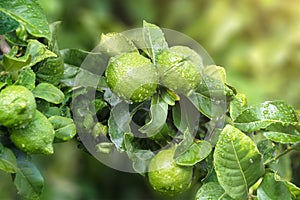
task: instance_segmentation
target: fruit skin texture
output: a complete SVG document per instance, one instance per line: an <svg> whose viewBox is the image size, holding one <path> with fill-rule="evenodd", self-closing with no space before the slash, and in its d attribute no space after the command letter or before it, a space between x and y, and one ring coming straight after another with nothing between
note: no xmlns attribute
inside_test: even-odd
<svg viewBox="0 0 300 200"><path fill-rule="evenodd" d="M157 191L163 194L171 196L181 193L187 190L190 186L192 181L193 171L193 167L188 166L181 166L177 165L173 159L175 148L171 148L166 150L161 150L151 161L149 165L149 170L148 175L149 181L153 188Z"/></svg>
<svg viewBox="0 0 300 200"><path fill-rule="evenodd" d="M150 60L136 52L128 52L115 57L111 58L108 65L106 69L105 76L106 76L108 85L112 90L115 93L121 98L127 101L138 102L142 102L150 98L156 91L157 86L158 82L158 74L155 66L151 62Z"/></svg>
<svg viewBox="0 0 300 200"><path fill-rule="evenodd" d="M8 86L1 91L0 96L0 124L7 127L11 128L12 127L18 127L27 125L32 119L34 115L36 109L36 105L35 98L31 91L29 91L26 87L18 85L10 85L12 86Z"/></svg>
<svg viewBox="0 0 300 200"><path fill-rule="evenodd" d="M202 79L201 72L203 66L201 57L193 50L187 47L183 46L174 46L164 51L157 57L158 68L161 84L166 87L178 93L181 93L186 95L192 90L196 89L199 85Z"/></svg>
<svg viewBox="0 0 300 200"><path fill-rule="evenodd" d="M42 113L37 110L36 111L34 117L30 123L26 126L23 128L16 128L10 129L10 138L11 140L15 145L17 147L21 150L32 154L52 154L53 152L53 148L52 144L55 136L55 132L52 125L48 120Z"/></svg>

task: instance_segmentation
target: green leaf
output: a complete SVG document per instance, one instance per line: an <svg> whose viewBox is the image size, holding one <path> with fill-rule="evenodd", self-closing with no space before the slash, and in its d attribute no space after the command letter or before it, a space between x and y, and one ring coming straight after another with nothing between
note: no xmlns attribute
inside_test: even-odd
<svg viewBox="0 0 300 200"><path fill-rule="evenodd" d="M266 128L273 124L278 124L283 126L287 126L291 124L295 124L298 122L297 117L295 111L291 106L286 103L282 101L266 101L266 102L254 106L250 106L249 108L243 110L243 112L236 118L234 122L235 126L243 131L248 132L255 131Z"/></svg>
<svg viewBox="0 0 300 200"><path fill-rule="evenodd" d="M1 1L0 4L0 11L8 15L15 20L24 25L27 31L32 35L36 37L43 37L50 40L51 37L47 19L44 12L42 8L36 0L26 0L26 3L22 0L15 0L11 1Z"/></svg>
<svg viewBox="0 0 300 200"><path fill-rule="evenodd" d="M226 112L226 101L216 100L215 100L200 93L198 93L192 92L188 97L198 110L200 112L204 115L209 118L214 118L223 116Z"/></svg>
<svg viewBox="0 0 300 200"><path fill-rule="evenodd" d="M57 42L57 36L58 28L60 24L60 22L55 22L50 25L51 35L51 40L50 40L48 45L50 50L56 54L58 56L54 57L50 57L37 64L35 67L36 74L39 81L42 82L46 82L51 83L55 85L59 84L64 72L64 62L59 50L59 48Z"/></svg>
<svg viewBox="0 0 300 200"><path fill-rule="evenodd" d="M173 122L175 126L179 131L183 133L188 129L189 132L195 136L195 131L198 127L200 116L200 114L195 106L184 96L182 96L180 101L176 103L176 105L172 108L172 112Z"/></svg>
<svg viewBox="0 0 300 200"><path fill-rule="evenodd" d="M17 169L18 169L17 165L17 161L15 156L13 152L8 148L2 146L1 142L0 144L0 170L2 170L8 173L16 173Z"/></svg>
<svg viewBox="0 0 300 200"><path fill-rule="evenodd" d="M234 127L230 125L227 125L220 134L219 139L216 145L214 155L214 160L215 170L220 184L224 189L228 195L235 199L246 199L248 195L248 191L251 186L264 174L264 168L262 155L259 152L254 142L247 136L239 130Z"/></svg>
<svg viewBox="0 0 300 200"><path fill-rule="evenodd" d="M98 67L101 66L106 66L107 62L106 58L103 54L84 51L79 49L65 49L60 51L61 54L64 61L64 73L62 77L61 81L68 86L89 86L96 87L99 82L103 80L103 77L101 76L105 69L105 67Z"/></svg>
<svg viewBox="0 0 300 200"><path fill-rule="evenodd" d="M161 89L161 97L165 103L166 103L171 106L174 106L175 105L175 101L179 100L179 98L176 98L175 94L176 96L176 94L172 92L172 91L165 88Z"/></svg>
<svg viewBox="0 0 300 200"><path fill-rule="evenodd" d="M156 134L161 130L165 123L167 118L168 112L168 104L157 94L156 94L152 97L150 109L151 115L151 120L146 124L139 129L140 132L147 134L148 137L150 137Z"/></svg>
<svg viewBox="0 0 300 200"><path fill-rule="evenodd" d="M18 76L18 78L15 84L17 85L21 85L24 86L30 90L33 90L35 86L36 76L32 69L28 68L23 68L25 69L20 70Z"/></svg>
<svg viewBox="0 0 300 200"><path fill-rule="evenodd" d="M90 52L79 49L64 49L60 51L60 52L64 61L64 63L70 65L68 66L76 67L80 68L80 69L89 71L98 75L102 75L104 71L107 64L108 56L107 56L102 53L97 51L95 52Z"/></svg>
<svg viewBox="0 0 300 200"><path fill-rule="evenodd" d="M209 65L204 68L204 73L209 76L224 83L226 83L226 73L224 68L219 66L213 65Z"/></svg>
<svg viewBox="0 0 300 200"><path fill-rule="evenodd" d="M196 195L195 200L234 200L229 196L227 195L222 187L216 182L208 182L201 186L199 190L197 191Z"/></svg>
<svg viewBox="0 0 300 200"><path fill-rule="evenodd" d="M14 183L17 189L19 194L25 199L32 200L38 200L42 192L44 185L44 180L42 176L39 171L33 163L27 160L23 159L19 159L17 160L19 169L16 174L14 178Z"/></svg>
<svg viewBox="0 0 300 200"><path fill-rule="evenodd" d="M246 98L244 94L239 94L235 95L233 100L230 103L230 110L229 110L231 118L233 119L231 120L235 120L242 112L245 108L247 104L247 102Z"/></svg>
<svg viewBox="0 0 300 200"><path fill-rule="evenodd" d="M258 200L272 200L277 199L292 200L291 195L287 187L283 181L278 181L274 176L276 175L272 173L267 173L263 178L263 180L257 190L257 196Z"/></svg>
<svg viewBox="0 0 300 200"><path fill-rule="evenodd" d="M202 140L196 143L194 142L186 151L179 155L175 159L176 164L184 166L192 166L206 158L210 153L212 150L211 144L209 142Z"/></svg>
<svg viewBox="0 0 300 200"><path fill-rule="evenodd" d="M257 143L257 147L259 151L263 156L264 160L264 163L267 163L273 159L276 155L276 147L270 140L264 139L266 140L262 140Z"/></svg>
<svg viewBox="0 0 300 200"><path fill-rule="evenodd" d="M235 93L235 91L231 88L225 84L221 81L217 79L206 74L203 74L202 79L202 81L196 92L202 94L202 95L212 99L220 100L224 100L227 98L232 98Z"/></svg>
<svg viewBox="0 0 300 200"><path fill-rule="evenodd" d="M31 67L40 62L50 57L57 57L57 55L51 51L47 49L47 47L43 44L36 40L30 40L29 39L27 48L25 54L21 57L16 57L15 53L17 53L18 52L14 52L14 54L7 54L3 55L3 65L6 71L15 71L20 69L23 67Z"/></svg>
<svg viewBox="0 0 300 200"><path fill-rule="evenodd" d="M13 31L17 29L19 25L19 23L12 18L1 11L0 12L0 35L2 35Z"/></svg>
<svg viewBox="0 0 300 200"><path fill-rule="evenodd" d="M110 33L106 34L102 34L101 36L101 39L98 47L101 52L103 51L111 56L114 56L122 53L129 52L137 52L138 54L138 50L135 46L134 43L122 34L120 33Z"/></svg>
<svg viewBox="0 0 300 200"><path fill-rule="evenodd" d="M110 140L114 143L118 150L124 150L124 135L125 133L129 133L131 132L129 124L130 124L131 118L128 108L127 104L123 102L121 102L112 108L110 116L108 120L108 124L109 130L108 130L110 138Z"/></svg>
<svg viewBox="0 0 300 200"><path fill-rule="evenodd" d="M67 141L71 139L75 136L76 132L76 127L72 119L70 118L59 116L53 116L48 119L51 123L52 124L55 131L55 142L63 142Z"/></svg>
<svg viewBox="0 0 300 200"><path fill-rule="evenodd" d="M156 64L156 59L157 55L168 48L168 45L165 39L164 34L161 29L157 26L153 24L143 21L143 35L146 45L146 50L148 55L152 60L153 63Z"/></svg>
<svg viewBox="0 0 300 200"><path fill-rule="evenodd" d="M124 136L124 145L129 158L132 160L133 164L133 169L137 172L141 174L145 173L147 170L147 168L151 160L154 156L155 155L151 150L147 150L139 149L135 148L133 144L132 143L133 137L132 133L125 133Z"/></svg>
<svg viewBox="0 0 300 200"><path fill-rule="evenodd" d="M299 200L300 198L300 188L298 187L294 184L288 181L284 181L288 188L292 196L292 199L295 200Z"/></svg>
<svg viewBox="0 0 300 200"><path fill-rule="evenodd" d="M60 50L60 52L65 63L74 67L80 67L82 63L89 54L90 52L85 51L80 49L62 49L64 50Z"/></svg>
<svg viewBox="0 0 300 200"><path fill-rule="evenodd" d="M182 133L184 134L179 136L182 137L180 143L175 146L176 147L175 150L173 158L175 159L186 152L193 143L194 141L194 135L190 132L188 128L186 128L186 130Z"/></svg>
<svg viewBox="0 0 300 200"><path fill-rule="evenodd" d="M279 132L264 132L263 135L268 139L275 142L284 144L288 144L288 143L292 144L300 142L300 135L295 135Z"/></svg>
<svg viewBox="0 0 300 200"><path fill-rule="evenodd" d="M64 93L56 87L51 84L47 83L41 83L35 87L33 91L32 91L35 97L43 99L51 103L58 104L62 103L64 99Z"/></svg>

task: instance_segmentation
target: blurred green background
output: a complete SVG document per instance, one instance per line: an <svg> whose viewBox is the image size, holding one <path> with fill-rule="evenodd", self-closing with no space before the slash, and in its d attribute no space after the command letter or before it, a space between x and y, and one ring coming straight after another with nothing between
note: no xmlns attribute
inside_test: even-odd
<svg viewBox="0 0 300 200"><path fill-rule="evenodd" d="M283 99L299 110L300 108L300 0L246 0L242 1L228 0L219 1L189 0L76 0L69 1L54 0L40 0L50 22L62 21L59 37L60 48L79 48L91 51L99 41L101 33L120 32L133 28L142 27L142 20L157 24L161 27L175 30L184 33L199 42L211 56L217 65L225 67L228 75L228 82L248 97L248 102L252 104L271 99ZM92 157L77 148L75 141L54 146L56 153L52 156L34 156L46 181L45 192L42 199L49 200L97 200L116 200L163 199L154 193L142 176L135 174L128 174L111 169L103 165ZM279 171L286 179L293 179L300 187L300 179L299 168L300 164L299 155L293 154L293 163L287 156L282 159ZM11 178L0 171L0 199L18 199L13 184L7 180Z"/></svg>

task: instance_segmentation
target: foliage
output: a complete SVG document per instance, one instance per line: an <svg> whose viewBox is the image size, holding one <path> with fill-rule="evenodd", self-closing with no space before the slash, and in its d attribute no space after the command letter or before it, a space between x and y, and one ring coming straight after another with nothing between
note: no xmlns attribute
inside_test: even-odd
<svg viewBox="0 0 300 200"><path fill-rule="evenodd" d="M299 115L292 106L282 101L274 100L255 105L248 105L245 96L239 93L226 82L226 73L224 68L215 65L205 66L201 72L201 77L194 78L200 82L195 84L196 89L188 92L181 93L163 84L159 85L151 98L133 103L122 100L107 83L105 75L96 71L92 63L88 63L87 68L82 68L81 64L88 55L94 62L107 66L109 60L119 56L126 45L134 49L136 55L148 58L156 68L160 67L158 59L164 50L168 51L173 48L168 46L163 31L156 25L144 22L142 30L144 46L139 46L139 41L132 41L121 34L111 34L103 35L99 45L104 48L99 52L88 52L77 49L69 49L59 50L56 36L58 23L48 24L46 18L37 1L27 0L28 4L24 5L22 1L0 2L1 25L1 31L10 50L1 56L0 71L0 90L4 91L13 85L25 86L35 99L36 107L35 117L25 127L17 128L18 132L0 123L0 169L11 174L15 185L20 195L25 199L39 199L43 189L44 180L31 158L31 153L46 153L38 148L26 150L22 137L17 144L12 140L29 130L34 136L31 142L35 143L43 139L43 133L53 129L53 137L49 143L65 142L72 139L78 133L83 132L94 139L96 151L109 155L112 150L126 153L133 164L132 168L147 179L149 163L165 149L174 148L174 157L168 157L174 168L193 168L193 186L198 187L194 199L273 199L279 197L283 199L299 199L300 189L288 180L283 179L277 174L274 166L279 158L291 151L299 151L300 133ZM194 60L182 51L183 56L177 59L175 64L191 61L193 65L202 66L201 59ZM31 126L36 118L42 118L45 124L50 127L46 130L38 125ZM112 51L105 41L112 41L118 48ZM132 124L140 125L138 132L142 137L133 130ZM171 59L167 53L163 58ZM178 180L173 177L176 184Z"/></svg>

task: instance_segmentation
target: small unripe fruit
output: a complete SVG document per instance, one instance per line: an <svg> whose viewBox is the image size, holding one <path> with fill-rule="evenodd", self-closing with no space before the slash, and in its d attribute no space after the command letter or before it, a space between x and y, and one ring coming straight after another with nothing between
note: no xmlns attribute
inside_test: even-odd
<svg viewBox="0 0 300 200"><path fill-rule="evenodd" d="M136 52L128 52L111 58L107 67L105 74L107 81L108 85L114 93L115 93L121 98L127 101L136 102L142 102L150 98L156 91L157 86L158 82L158 74L156 68L149 59L143 56Z"/></svg>
<svg viewBox="0 0 300 200"><path fill-rule="evenodd" d="M178 93L181 93L187 95L190 91L195 90L199 86L202 79L201 72L203 66L201 56L193 50L187 47L183 46L173 46L159 55L157 60L160 79L162 85Z"/></svg>
<svg viewBox="0 0 300 200"><path fill-rule="evenodd" d="M34 115L36 109L36 105L35 98L31 91L29 91L26 87L18 85L10 85L12 86L8 86L1 91L0 96L0 124L7 127L11 128L12 127L18 127L27 125L32 119Z"/></svg>
<svg viewBox="0 0 300 200"><path fill-rule="evenodd" d="M180 166L176 164L173 158L175 149L173 146L172 148L165 150L161 150L158 154L154 156L149 165L149 170L148 175L149 181L152 187L157 191L163 194L172 196L183 192L187 190L190 186L192 181L193 171L193 167L187 166Z"/></svg>

